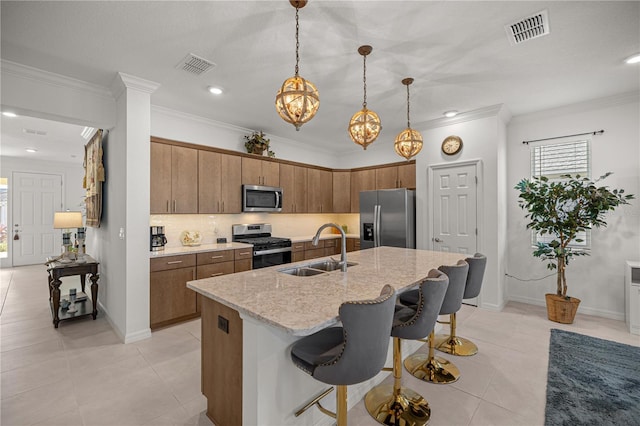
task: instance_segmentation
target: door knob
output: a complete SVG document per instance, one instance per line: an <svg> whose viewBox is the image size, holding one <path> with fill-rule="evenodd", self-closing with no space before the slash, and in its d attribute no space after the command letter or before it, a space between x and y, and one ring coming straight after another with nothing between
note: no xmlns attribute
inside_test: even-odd
<svg viewBox="0 0 640 426"><path fill-rule="evenodd" d="M444 241L436 237L436 238L433 239L434 242L440 243L444 242Z"/></svg>

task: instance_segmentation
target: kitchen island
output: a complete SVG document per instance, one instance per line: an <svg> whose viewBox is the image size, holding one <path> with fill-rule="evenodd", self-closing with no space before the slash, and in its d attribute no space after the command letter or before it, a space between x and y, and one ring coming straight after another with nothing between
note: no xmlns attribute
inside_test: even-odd
<svg viewBox="0 0 640 426"><path fill-rule="evenodd" d="M443 265L451 265L468 256L463 254L385 247L371 249L349 253L348 261L356 263L343 273L339 270L311 276L291 276L278 270L307 264L319 260L307 261L188 282L188 287L202 295L202 390L208 401L207 414L216 425L222 426L239 424L252 425L304 425L329 424L333 421L316 410L309 410L297 419L293 413L319 392L328 387L295 367L290 359L289 348L298 338L339 323L338 308L344 301L376 298L384 284L391 284L399 293L415 286L433 268ZM384 379L386 372L364 383L349 387L349 408L363 397L367 390ZM420 342L407 341L405 353L410 353L420 346ZM330 397L322 401L327 408L334 409L335 399ZM388 357L389 363L392 357L391 350Z"/></svg>

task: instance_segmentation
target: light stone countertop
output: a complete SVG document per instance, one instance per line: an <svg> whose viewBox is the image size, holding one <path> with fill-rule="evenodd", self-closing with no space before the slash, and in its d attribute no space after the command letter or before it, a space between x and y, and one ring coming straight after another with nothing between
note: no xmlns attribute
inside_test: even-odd
<svg viewBox="0 0 640 426"><path fill-rule="evenodd" d="M234 309L240 313L296 336L305 336L337 323L339 306L345 301L375 299L385 284L390 284L399 292L415 285L428 274L429 270L444 265L452 265L468 256L464 254L388 247L380 247L348 253L347 260L358 264L348 268L347 272L335 271L308 277L290 276L277 270L317 262L328 257L187 282L187 287L207 297Z"/></svg>
<svg viewBox="0 0 640 426"><path fill-rule="evenodd" d="M150 259L176 255L185 255L203 252L218 251L238 249L253 247L251 244L238 243L234 242L219 244L204 244L197 246L166 247L163 250L150 252Z"/></svg>

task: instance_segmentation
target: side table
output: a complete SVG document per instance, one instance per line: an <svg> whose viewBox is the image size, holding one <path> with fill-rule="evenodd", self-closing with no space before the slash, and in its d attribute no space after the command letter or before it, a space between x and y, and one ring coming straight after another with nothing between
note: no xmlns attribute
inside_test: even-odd
<svg viewBox="0 0 640 426"><path fill-rule="evenodd" d="M50 303L54 327L57 328L60 321L92 315L94 321L97 316L97 306L98 284L99 277L98 272L98 267L99 263L89 255L84 255L84 262L73 261L68 263L57 261L47 263L48 278L50 298ZM88 305L87 300L76 302L77 311L73 313L68 313L66 309L60 309L60 288L61 282L60 277L80 275L82 293L85 291L86 274L90 274L91 286L91 293L92 311Z"/></svg>

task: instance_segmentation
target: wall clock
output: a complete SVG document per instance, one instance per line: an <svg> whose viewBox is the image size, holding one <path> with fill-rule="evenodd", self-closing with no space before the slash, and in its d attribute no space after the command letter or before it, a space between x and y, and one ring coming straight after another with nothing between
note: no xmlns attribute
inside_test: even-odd
<svg viewBox="0 0 640 426"><path fill-rule="evenodd" d="M461 137L451 135L445 138L442 143L441 148L443 153L447 155L454 155L460 152L462 148L463 144Z"/></svg>

